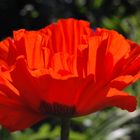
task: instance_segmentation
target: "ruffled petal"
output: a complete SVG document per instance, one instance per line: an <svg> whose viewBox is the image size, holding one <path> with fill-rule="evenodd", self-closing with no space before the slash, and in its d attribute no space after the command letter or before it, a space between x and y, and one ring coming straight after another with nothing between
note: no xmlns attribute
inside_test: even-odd
<svg viewBox="0 0 140 140"><path fill-rule="evenodd" d="M114 79L110 82L110 87L115 88L121 90L122 90L128 86L129 85L135 82L135 77L130 75L122 75L124 76L120 76Z"/></svg>
<svg viewBox="0 0 140 140"><path fill-rule="evenodd" d="M118 90L114 88L111 88L107 87L103 89L97 92L96 93L94 89L94 91L90 89L90 92L87 92L87 96L86 97L81 95L79 102L77 102L77 116L85 115L96 112L97 111L101 110L108 107L118 107L122 109L124 109L130 111L134 111L136 108L136 98L133 96L129 95L126 93L122 91ZM89 89L91 86L90 84Z"/></svg>
<svg viewBox="0 0 140 140"><path fill-rule="evenodd" d="M131 112L134 112L132 111L136 110L136 108L137 102L135 97L130 95L128 95L128 93L118 90L114 88L111 88L108 92L106 97L106 101L105 99L103 103L104 105L104 107L109 107L113 106L118 107L122 109L127 110Z"/></svg>
<svg viewBox="0 0 140 140"><path fill-rule="evenodd" d="M89 27L89 23L81 20L77 20L70 18L72 19L64 19L57 22L59 23L55 24L52 24L41 30L41 32L48 36L48 40L47 47L49 50L49 55L50 53L48 68L52 68L53 70L57 72L64 71L70 74L70 73L76 76L77 74L79 77L83 77L86 75L87 67L87 58L88 52L87 54L88 42L88 38L93 32Z"/></svg>
<svg viewBox="0 0 140 140"><path fill-rule="evenodd" d="M127 55L127 54L130 50L130 46L129 44L124 37L115 31L111 30L104 29L98 28L97 28L94 36L91 38L90 43L90 48L92 47L96 49L91 49L92 52L89 53L92 53L93 51L94 56L95 54L94 59L96 59L93 63L95 63L94 69L95 73L95 77L97 82L99 81L103 81L103 80L107 82L108 81L112 79L116 73L114 73L114 69L116 64ZM89 60L92 60L92 54L91 57L90 56ZM92 61L90 62L92 63ZM94 64L90 64L92 65ZM96 42L98 43L95 43Z"/></svg>
<svg viewBox="0 0 140 140"><path fill-rule="evenodd" d="M89 22L84 21L82 20L78 20L71 18L67 19L62 19L57 22L57 24L52 24L43 29L41 29L41 33L42 32L49 36L48 46L47 47L55 53L60 52L64 52L68 53L72 55L76 53L75 52L82 42L82 40L87 34L87 36L92 33L92 30L88 27L90 26Z"/></svg>
<svg viewBox="0 0 140 140"><path fill-rule="evenodd" d="M23 98L23 96L19 90L14 87L13 82L14 81L9 81L12 79L10 78L9 80L9 76L7 76L6 72L1 72L0 81L0 115L0 124L4 127L10 131L12 131L21 130L31 126L32 125L45 117L39 112L40 110L35 111L35 109L33 110L30 105L27 104L27 99ZM33 100L33 98L32 98L29 100Z"/></svg>
<svg viewBox="0 0 140 140"><path fill-rule="evenodd" d="M18 90L6 79L1 75L0 78L0 95L2 95L10 99L19 100L20 100L20 95Z"/></svg>
<svg viewBox="0 0 140 140"><path fill-rule="evenodd" d="M29 71L24 57L19 57L17 60L15 67L15 69L14 69L10 72L12 80L13 85L19 90L20 94L20 95L23 100L23 101L29 106L33 108L31 109L38 110L40 102L40 94L41 90L39 89L35 79L30 73Z"/></svg>
<svg viewBox="0 0 140 140"><path fill-rule="evenodd" d="M44 63L44 47L45 45L43 41L46 39L47 40L45 37L40 34L40 32L36 31L31 31L19 30L14 32L14 38L15 42L18 55L18 56L23 55L24 55L27 60L27 64L29 68L33 70L36 69L40 69L44 68L45 64Z"/></svg>
<svg viewBox="0 0 140 140"><path fill-rule="evenodd" d="M140 71L139 69L140 65L140 46L137 44L129 40L126 40L128 43L130 47L130 51L129 49L128 54L127 52L125 57L124 57L119 61L118 62L115 66L114 69L114 74L115 76L113 77L116 77L120 75L131 75L135 77L135 81L140 78L138 74Z"/></svg>
<svg viewBox="0 0 140 140"><path fill-rule="evenodd" d="M81 92L85 89L87 84L88 84L91 79L93 80L92 76L90 76L85 79L76 78L76 77L71 78L64 80L54 79L49 76L49 75L43 76L37 78L37 79L39 87L42 90L41 95L42 100L46 101L46 102L51 104L56 103L63 105L69 106L76 107L76 103L79 98Z"/></svg>
<svg viewBox="0 0 140 140"><path fill-rule="evenodd" d="M14 45L14 41L9 37L10 38L7 38L4 40L0 42L0 66L4 65L5 66L9 65L10 66L14 63L17 55L16 50Z"/></svg>
<svg viewBox="0 0 140 140"><path fill-rule="evenodd" d="M0 125L1 123L3 127L4 127L10 131L12 131L21 130L31 126L45 117L45 116L42 115L37 112L35 112L26 106L27 105L22 105L22 103L18 101L12 100L4 96L0 95Z"/></svg>
<svg viewBox="0 0 140 140"><path fill-rule="evenodd" d="M131 50L127 59L126 60L126 61L123 67L123 74L130 74L134 76L135 75L139 72L140 72L140 68L139 70L140 64L140 45L137 44L129 40L127 40L131 47Z"/></svg>

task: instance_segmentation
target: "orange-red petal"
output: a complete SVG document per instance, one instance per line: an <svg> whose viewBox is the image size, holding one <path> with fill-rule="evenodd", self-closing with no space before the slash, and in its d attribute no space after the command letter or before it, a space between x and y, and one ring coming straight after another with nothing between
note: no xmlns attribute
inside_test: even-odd
<svg viewBox="0 0 140 140"><path fill-rule="evenodd" d="M24 105L18 101L11 100L11 99L4 96L0 95L0 125L1 123L3 127L4 127L10 131L21 130L31 126L37 122L44 118L44 116L36 112L35 112L28 107L29 106Z"/></svg>
<svg viewBox="0 0 140 140"><path fill-rule="evenodd" d="M17 60L15 67L15 69L14 69L10 72L12 80L13 85L19 90L20 94L20 96L23 100L28 106L32 107L32 109L37 110L38 110L39 105L40 101L40 93L41 91L38 86L36 82L34 77L31 75L29 71L24 57L19 57Z"/></svg>
<svg viewBox="0 0 140 140"><path fill-rule="evenodd" d="M78 103L77 101L77 108L78 114L79 116L89 114L98 111L107 107L118 107L122 109L124 109L130 111L134 111L136 108L136 98L133 96L129 95L126 93L122 91L120 91L114 88L106 88L99 91L96 93L89 91L91 92L87 92L87 97L85 98L83 97L86 97L81 95L81 101L80 99Z"/></svg>

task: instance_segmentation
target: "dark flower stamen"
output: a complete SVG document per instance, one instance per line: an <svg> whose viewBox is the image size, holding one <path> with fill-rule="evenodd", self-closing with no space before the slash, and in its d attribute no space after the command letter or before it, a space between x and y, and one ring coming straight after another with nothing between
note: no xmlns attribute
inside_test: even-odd
<svg viewBox="0 0 140 140"><path fill-rule="evenodd" d="M74 115L75 113L76 115L76 110L74 106L68 106L57 103L53 103L51 104L44 101L42 101L40 105L40 110L42 114L47 115L53 116L66 117L73 117Z"/></svg>

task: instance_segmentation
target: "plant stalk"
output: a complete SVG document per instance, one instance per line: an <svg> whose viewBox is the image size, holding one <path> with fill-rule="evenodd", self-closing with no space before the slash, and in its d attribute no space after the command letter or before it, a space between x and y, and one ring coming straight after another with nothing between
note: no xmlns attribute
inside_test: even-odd
<svg viewBox="0 0 140 140"><path fill-rule="evenodd" d="M61 118L61 140L69 140L69 136L70 126L70 118Z"/></svg>

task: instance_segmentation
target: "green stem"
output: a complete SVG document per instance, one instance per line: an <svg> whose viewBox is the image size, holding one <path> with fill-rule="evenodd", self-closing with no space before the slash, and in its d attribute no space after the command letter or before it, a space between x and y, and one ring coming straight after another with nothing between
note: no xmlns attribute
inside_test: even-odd
<svg viewBox="0 0 140 140"><path fill-rule="evenodd" d="M70 119L68 118L61 118L61 140L69 140L69 136L70 126Z"/></svg>

